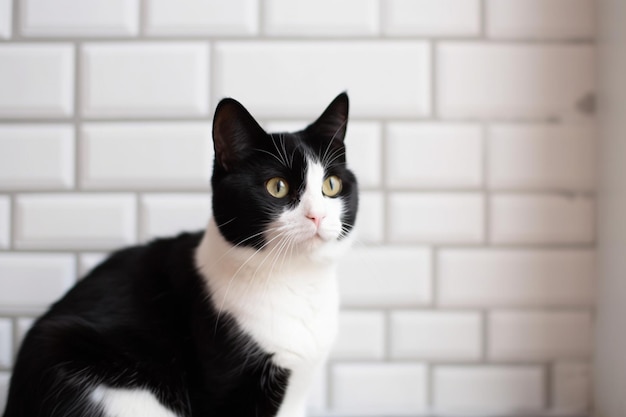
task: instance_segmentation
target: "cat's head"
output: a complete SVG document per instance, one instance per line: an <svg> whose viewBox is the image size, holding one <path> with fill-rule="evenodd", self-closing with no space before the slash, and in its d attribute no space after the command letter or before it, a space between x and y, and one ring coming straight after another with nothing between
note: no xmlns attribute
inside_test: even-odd
<svg viewBox="0 0 626 417"><path fill-rule="evenodd" d="M266 133L240 103L232 99L224 99L218 105L214 116L213 131L215 159L212 181L214 218L223 237L233 245L255 249L313 256L321 254L325 257L346 245L356 219L358 203L357 181L353 173L347 168L344 141L348 118L348 96L344 93L336 97L319 118L303 130L291 133Z"/></svg>

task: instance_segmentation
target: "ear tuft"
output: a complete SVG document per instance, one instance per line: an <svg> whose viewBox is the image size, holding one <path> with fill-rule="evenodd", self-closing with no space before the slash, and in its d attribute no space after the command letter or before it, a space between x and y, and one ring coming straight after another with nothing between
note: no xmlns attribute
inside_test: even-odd
<svg viewBox="0 0 626 417"><path fill-rule="evenodd" d="M237 101L231 98L225 98L220 101L215 111L213 122L213 136L216 162L225 170L229 171L235 167L248 153L251 149L255 147L255 143L267 133L263 130L246 109Z"/></svg>
<svg viewBox="0 0 626 417"><path fill-rule="evenodd" d="M345 137L347 126L349 110L349 101L347 93L343 92L334 99L315 122L308 126L307 130L313 134L321 137L325 139L343 141Z"/></svg>

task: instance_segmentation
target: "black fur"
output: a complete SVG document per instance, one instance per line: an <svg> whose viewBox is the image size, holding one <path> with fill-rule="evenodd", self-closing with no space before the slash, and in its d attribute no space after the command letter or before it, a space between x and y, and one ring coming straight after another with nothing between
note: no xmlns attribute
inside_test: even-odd
<svg viewBox="0 0 626 417"><path fill-rule="evenodd" d="M4 417L102 417L103 413L86 397L92 388L101 385L114 388L148 388L165 405L180 416L209 417L233 416L270 417L275 415L284 396L289 379L289 371L273 364L271 355L265 352L225 313L219 315L208 294L206 284L194 265L194 254L203 234L185 234L116 252L84 278L35 323L24 340L15 365ZM357 203L356 178L346 167L343 141L348 113L348 98L343 94L338 96L319 119L305 130L291 134L267 135L240 104L230 98L220 102L214 119L215 163L212 181L214 215L224 237L234 244L261 248L265 242L262 235L253 238L284 206L297 204L303 189L307 155L333 159L327 168L327 175L337 175L343 179L342 197L348 208L343 220L345 229L350 230L355 220ZM292 184L289 199L274 199L265 191L265 180L276 176L284 177ZM279 161L287 157L289 168Z"/></svg>

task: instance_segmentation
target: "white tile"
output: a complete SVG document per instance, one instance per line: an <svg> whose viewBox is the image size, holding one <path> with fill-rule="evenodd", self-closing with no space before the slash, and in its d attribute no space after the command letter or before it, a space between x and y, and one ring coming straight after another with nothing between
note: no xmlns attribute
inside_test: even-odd
<svg viewBox="0 0 626 417"><path fill-rule="evenodd" d="M372 117L426 116L430 114L430 51L427 42L350 42L344 41L322 42L281 42L219 42L215 47L216 70L213 97L218 98L229 96L237 98L257 117L302 117L307 119L317 116L339 92L348 90L351 100L351 112L353 116Z"/></svg>
<svg viewBox="0 0 626 417"><path fill-rule="evenodd" d="M487 33L489 37L511 39L586 39L593 38L594 34L595 8L597 3L592 0L488 0L486 4L486 11Z"/></svg>
<svg viewBox="0 0 626 417"><path fill-rule="evenodd" d="M395 359L444 360L475 361L481 359L482 349L482 321L479 313L471 312L408 311L393 311L391 315L391 355Z"/></svg>
<svg viewBox="0 0 626 417"><path fill-rule="evenodd" d="M87 44L82 49L82 103L84 115L96 117L120 117L193 116L206 115L208 111L209 50L207 43L195 42L170 42L142 44L109 43Z"/></svg>
<svg viewBox="0 0 626 417"><path fill-rule="evenodd" d="M125 194L106 194L34 194L18 196L16 202L15 240L17 248L29 248L46 249L53 248L76 249L110 249L136 242L136 201L133 195Z"/></svg>
<svg viewBox="0 0 626 417"><path fill-rule="evenodd" d="M594 132L590 126L564 125L497 125L490 128L488 132L489 165L488 170L490 187L496 189L561 189L592 190L595 184L594 172L595 150L597 143L594 139Z"/></svg>
<svg viewBox="0 0 626 417"><path fill-rule="evenodd" d="M490 209L491 217L491 241L498 243L540 243L547 244L570 243L591 243L594 239L594 204L590 198L582 197L571 197L559 195L496 195L492 197Z"/></svg>
<svg viewBox="0 0 626 417"><path fill-rule="evenodd" d="M7 39L11 37L12 31L12 0L0 0L0 39Z"/></svg>
<svg viewBox="0 0 626 417"><path fill-rule="evenodd" d="M220 35L242 36L256 34L258 30L258 0L147 0L146 5L146 32L150 35L175 36L192 36L201 35L205 36Z"/></svg>
<svg viewBox="0 0 626 417"><path fill-rule="evenodd" d="M442 117L481 119L577 119L582 116L576 105L594 91L594 49L585 45L544 45L465 43L451 42L442 44L437 51L438 65L437 84L439 113Z"/></svg>
<svg viewBox="0 0 626 417"><path fill-rule="evenodd" d="M399 247L388 246L379 248L355 248L340 262L338 275L342 304L347 307L395 307L424 305L431 301L432 273L431 251L425 248L415 247Z"/></svg>
<svg viewBox="0 0 626 417"><path fill-rule="evenodd" d="M49 124L38 124L26 125L6 124L0 126L0 181L0 189L18 190L31 189L68 189L74 186L74 129L71 125Z"/></svg>
<svg viewBox="0 0 626 417"><path fill-rule="evenodd" d="M8 395L10 376L10 373L0 372L0 410L3 410L6 404L7 399Z"/></svg>
<svg viewBox="0 0 626 417"><path fill-rule="evenodd" d="M7 368L12 366L13 356L13 328L12 323L10 319L0 318L0 368Z"/></svg>
<svg viewBox="0 0 626 417"><path fill-rule="evenodd" d="M352 36L375 35L378 31L378 13L379 9L377 0L266 0L264 14L266 33L272 35L301 36Z"/></svg>
<svg viewBox="0 0 626 417"><path fill-rule="evenodd" d="M106 253L83 253L79 255L79 277L84 277L93 269L103 261L110 255Z"/></svg>
<svg viewBox="0 0 626 417"><path fill-rule="evenodd" d="M378 311L341 311L339 318L339 330L337 339L331 353L331 358L336 359L375 359L382 360L385 354L385 319L383 313Z"/></svg>
<svg viewBox="0 0 626 417"><path fill-rule="evenodd" d="M433 243L478 243L483 241L484 202L481 194L469 193L392 193L389 198L390 216L391 221L390 230L390 239L394 242Z"/></svg>
<svg viewBox="0 0 626 417"><path fill-rule="evenodd" d="M479 0L388 0L381 3L383 10L383 30L385 34L394 35L437 36L475 36L480 34L480 16L481 12Z"/></svg>
<svg viewBox="0 0 626 417"><path fill-rule="evenodd" d="M427 404L427 370L425 365L419 364L385 364L381 363L375 364L356 363L335 365L332 369L332 411L340 412L345 414L354 415L383 413L387 414L398 413L420 412L425 411Z"/></svg>
<svg viewBox="0 0 626 417"><path fill-rule="evenodd" d="M199 194L151 194L143 195L140 202L141 218L141 225L140 232L142 240L148 240L157 237L173 236L185 231L200 231L205 229L211 214L212 207L211 202L211 196L207 193Z"/></svg>
<svg viewBox="0 0 626 417"><path fill-rule="evenodd" d="M211 125L207 123L92 123L82 125L82 154L81 185L86 188L112 188L133 189L141 187L147 188L192 187L208 190L213 164L213 146L211 136Z"/></svg>
<svg viewBox="0 0 626 417"><path fill-rule="evenodd" d="M593 304L595 297L595 253L591 250L576 249L568 250L520 250L498 249L444 249L438 255L438 286L439 302L446 306L491 307L588 306Z"/></svg>
<svg viewBox="0 0 626 417"><path fill-rule="evenodd" d="M592 332L591 317L589 313L581 312L504 312L492 312L489 319L489 357L498 360L536 360L559 359L575 359L588 358L591 354Z"/></svg>
<svg viewBox="0 0 626 417"><path fill-rule="evenodd" d="M395 123L388 125L386 132L387 150L386 157L387 177L388 185L392 187L438 188L454 187L461 188L475 188L482 185L482 130L479 125L469 124L408 123Z"/></svg>
<svg viewBox="0 0 626 417"><path fill-rule="evenodd" d="M314 377L314 379L308 394L307 405L307 415L316 415L325 412L327 408L327 383L328 375L326 366L319 369Z"/></svg>
<svg viewBox="0 0 626 417"><path fill-rule="evenodd" d="M47 307L51 302L55 301L69 289L75 281L76 273L74 256L67 254L11 253L9 254L0 254L0 304L5 308L40 308Z"/></svg>
<svg viewBox="0 0 626 417"><path fill-rule="evenodd" d="M589 413L591 404L592 382L592 370L591 365L587 363L564 362L562 363L557 363L553 366L552 373L553 406L555 410L572 413L585 414Z"/></svg>
<svg viewBox="0 0 626 417"><path fill-rule="evenodd" d="M0 105L0 118L43 117L67 117L72 115L74 110L74 46L67 44L26 44L0 44Z"/></svg>
<svg viewBox="0 0 626 417"><path fill-rule="evenodd" d="M36 319L24 317L20 317L16 322L17 338L17 345L20 346L28 332L32 327Z"/></svg>
<svg viewBox="0 0 626 417"><path fill-rule="evenodd" d="M384 197L382 192L360 192L359 197L359 205L356 223L354 230L354 234L357 246L366 243L381 243L384 238Z"/></svg>
<svg viewBox="0 0 626 417"><path fill-rule="evenodd" d="M117 36L130 36L137 35L139 31L139 0L21 0L20 8L21 24L21 33L25 36Z"/></svg>
<svg viewBox="0 0 626 417"><path fill-rule="evenodd" d="M10 200L8 196L0 196L0 249L4 249L9 247L10 243L11 219L10 215L11 213L11 207Z"/></svg>
<svg viewBox="0 0 626 417"><path fill-rule="evenodd" d="M544 394L544 378L543 371L540 367L524 366L487 366L483 367L465 366L442 366L435 369L433 377L434 395L434 408L441 413L456 413L500 415L526 415L523 413L535 413L543 409L545 401Z"/></svg>

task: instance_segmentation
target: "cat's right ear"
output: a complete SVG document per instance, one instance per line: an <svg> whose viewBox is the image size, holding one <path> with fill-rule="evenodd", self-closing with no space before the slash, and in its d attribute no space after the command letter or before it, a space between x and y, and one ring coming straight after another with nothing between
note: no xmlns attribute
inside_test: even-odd
<svg viewBox="0 0 626 417"><path fill-rule="evenodd" d="M237 101L231 98L226 98L221 100L216 109L213 121L213 136L216 162L226 171L232 170L251 151L256 147L256 144L266 133L247 110Z"/></svg>

